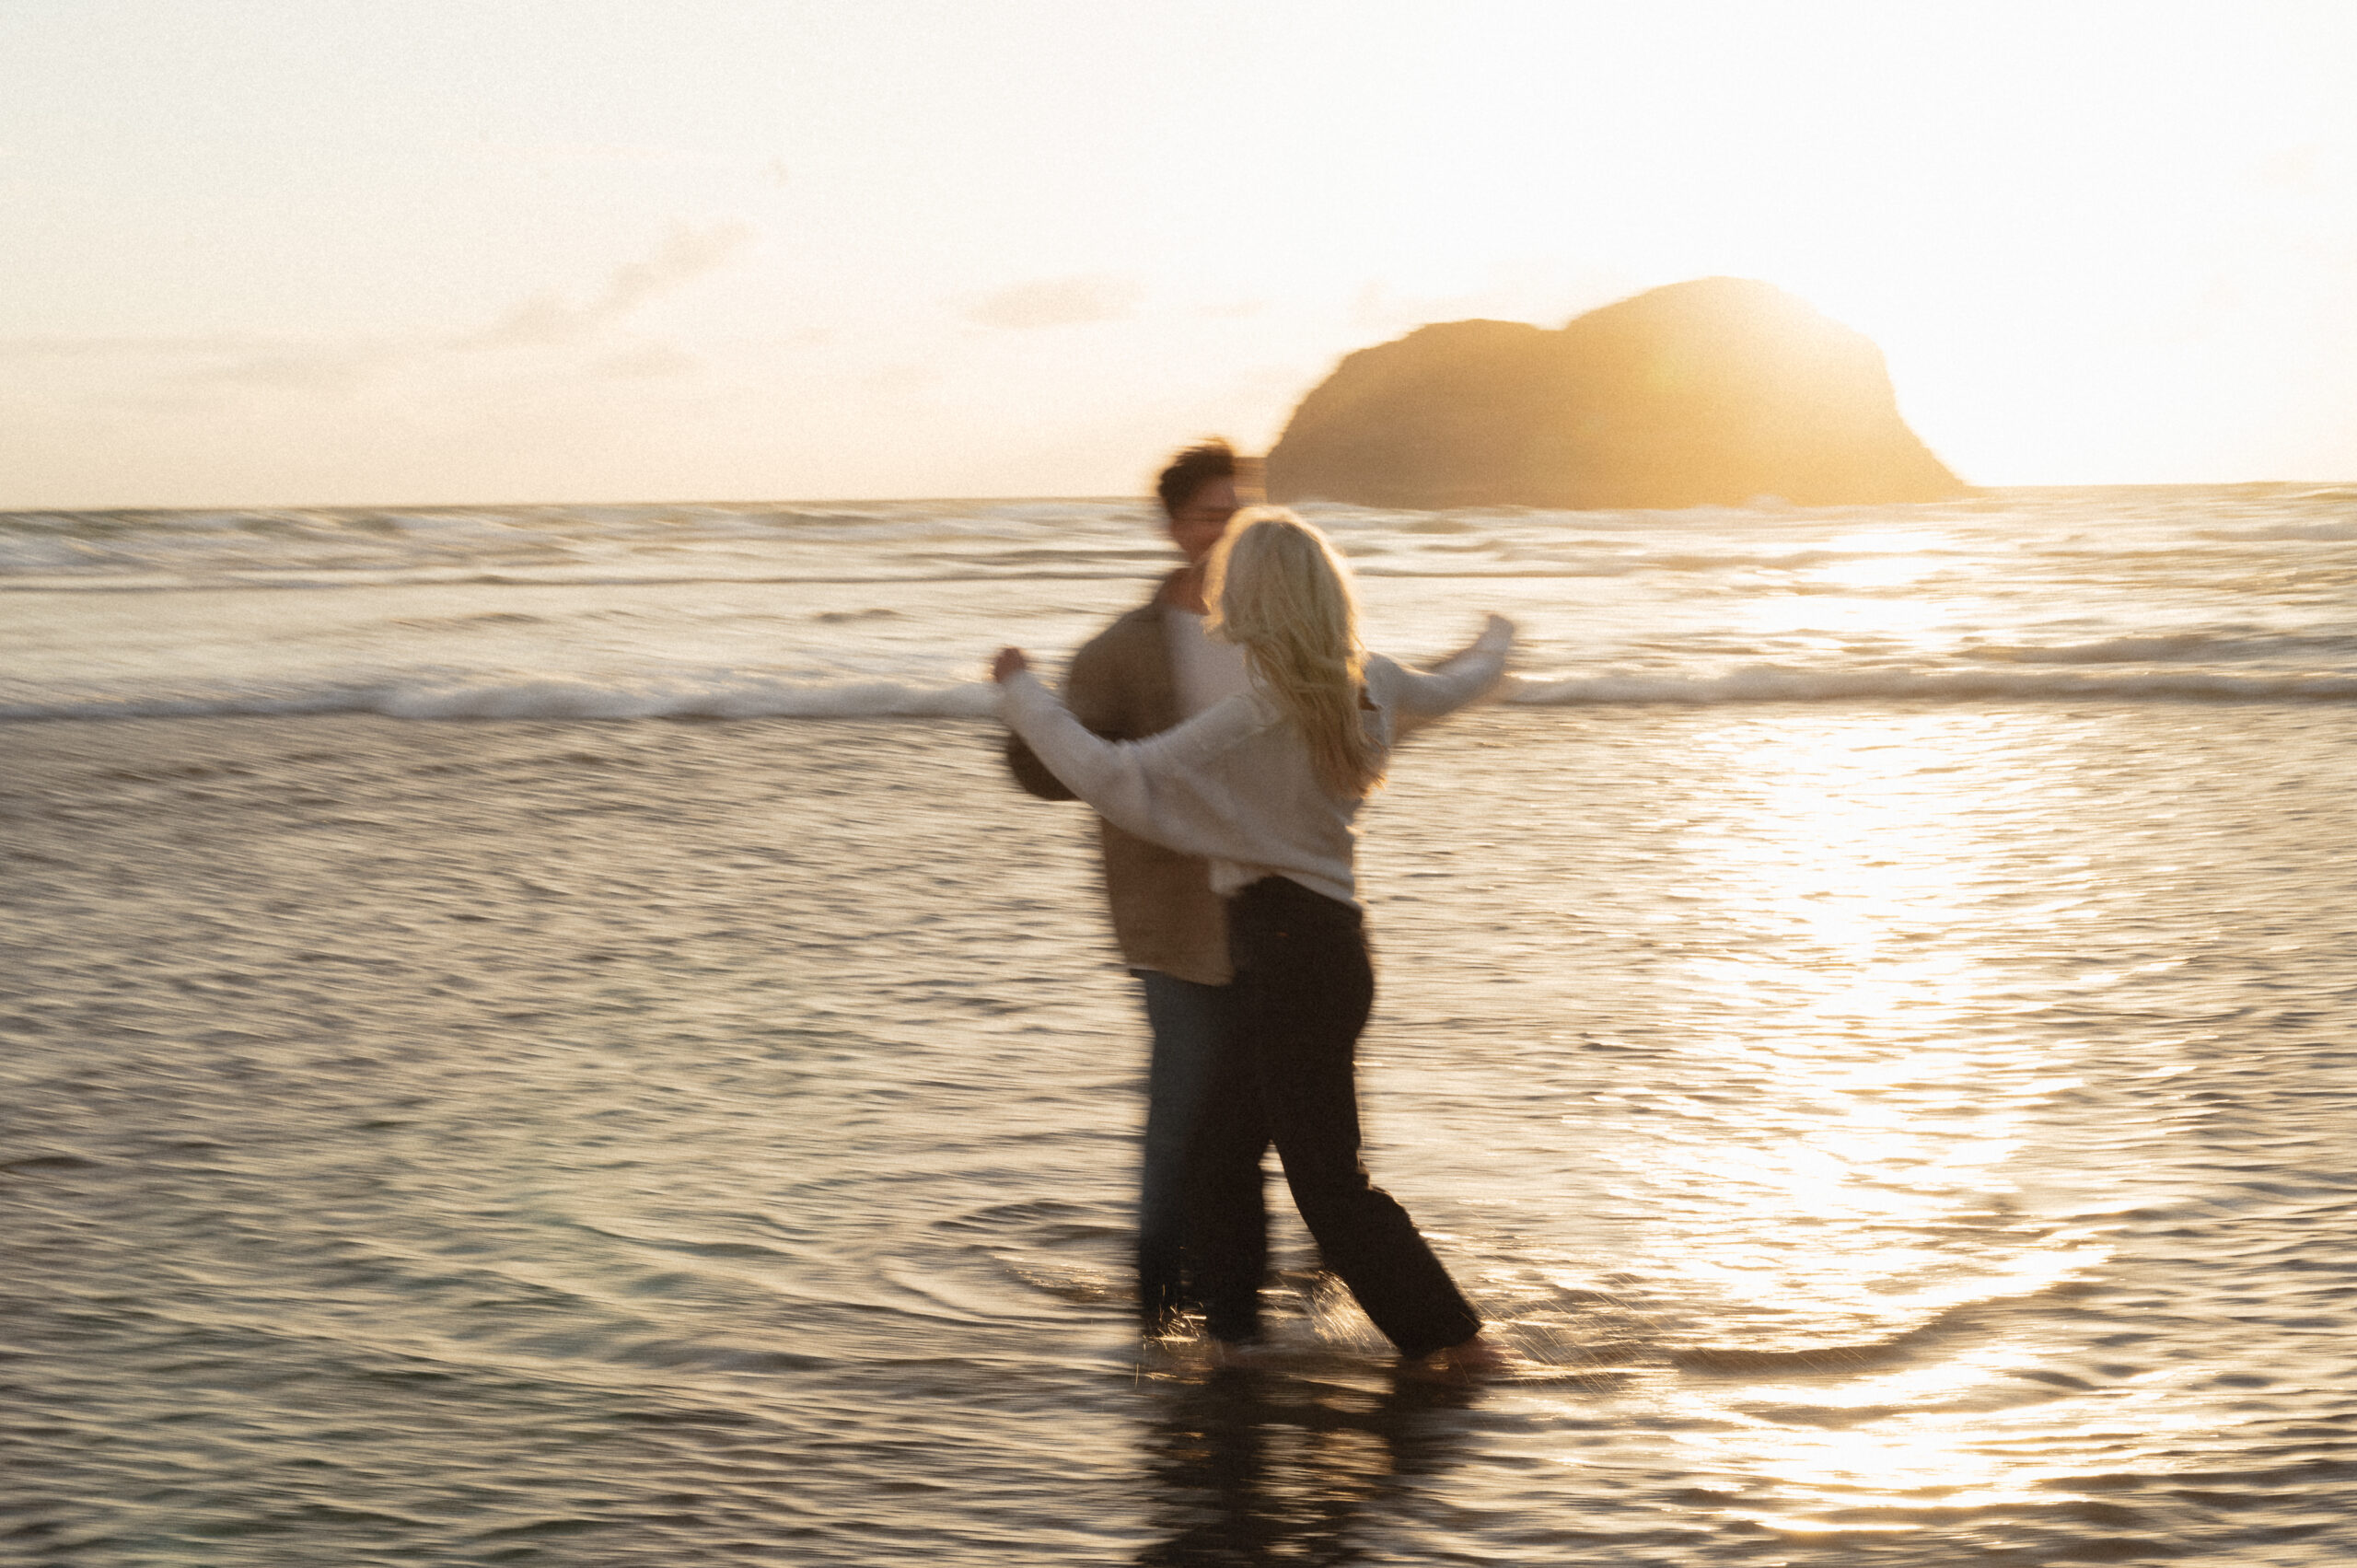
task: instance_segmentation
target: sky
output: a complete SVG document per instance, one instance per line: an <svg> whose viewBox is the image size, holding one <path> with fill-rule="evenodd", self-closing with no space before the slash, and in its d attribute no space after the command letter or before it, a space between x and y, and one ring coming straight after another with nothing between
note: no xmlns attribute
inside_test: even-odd
<svg viewBox="0 0 2357 1568"><path fill-rule="evenodd" d="M1992 484L2357 480L2357 6L2340 1L1737 4L1326 0L0 0L0 509L1135 494L1171 447L1210 432L1263 449L1339 357L1433 321L1483 316L1548 325L1650 287L1709 274L1764 278L1880 343L1910 423L1967 481Z"/></svg>

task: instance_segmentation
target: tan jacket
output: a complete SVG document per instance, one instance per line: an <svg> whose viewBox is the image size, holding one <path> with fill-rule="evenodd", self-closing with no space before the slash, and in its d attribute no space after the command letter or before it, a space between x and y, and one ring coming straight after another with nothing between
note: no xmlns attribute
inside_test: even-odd
<svg viewBox="0 0 2357 1568"><path fill-rule="evenodd" d="M1118 945L1127 964L1201 983L1225 984L1231 978L1223 904L1210 889L1207 864L1131 834L1098 819L1106 889ZM1074 655L1062 691L1063 701L1086 727L1112 741L1142 738L1175 726L1181 718L1170 662L1161 589L1153 599L1116 620ZM1008 736L1005 756L1019 784L1034 796L1055 801L1075 798L1019 738Z"/></svg>

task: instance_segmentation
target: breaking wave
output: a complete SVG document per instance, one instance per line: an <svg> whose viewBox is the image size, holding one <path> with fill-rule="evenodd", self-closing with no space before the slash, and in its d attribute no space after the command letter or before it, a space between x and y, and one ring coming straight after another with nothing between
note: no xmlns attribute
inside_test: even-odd
<svg viewBox="0 0 2357 1568"><path fill-rule="evenodd" d="M807 680L744 673L635 679L542 676L389 679L381 682L192 687L171 691L76 689L42 692L0 688L0 721L371 713L401 719L845 719L850 718L972 719L994 715L997 692L984 681L935 683L888 679ZM1519 679L1502 698L1514 707L1537 709L1666 704L2082 700L2111 703L2357 702L2357 675L2230 675L2206 671L2099 672L2016 667L1942 670L1818 670L1760 664L1712 676L1639 672Z"/></svg>

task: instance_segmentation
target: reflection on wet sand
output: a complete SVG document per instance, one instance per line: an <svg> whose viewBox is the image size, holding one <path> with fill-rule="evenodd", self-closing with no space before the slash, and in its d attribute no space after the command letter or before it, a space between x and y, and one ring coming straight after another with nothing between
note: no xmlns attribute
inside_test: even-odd
<svg viewBox="0 0 2357 1568"><path fill-rule="evenodd" d="M1254 1366L1228 1366L1190 1377L1157 1379L1150 1386L1146 1434L1150 1522L1159 1538L1136 1558L1150 1568L1274 1562L1329 1563L1380 1560L1370 1549L1409 1494L1462 1456L1471 1431L1467 1415L1480 1395L1475 1385L1397 1374L1376 1379L1360 1367L1346 1380L1327 1381Z"/></svg>

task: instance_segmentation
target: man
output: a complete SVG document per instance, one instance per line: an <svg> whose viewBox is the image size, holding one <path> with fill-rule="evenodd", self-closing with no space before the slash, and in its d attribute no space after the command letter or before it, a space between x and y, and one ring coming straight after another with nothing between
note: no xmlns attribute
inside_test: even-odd
<svg viewBox="0 0 2357 1568"><path fill-rule="evenodd" d="M1206 863L1139 839L1099 819L1105 882L1118 946L1142 987L1152 1039L1136 1254L1139 1311L1147 1333L1163 1332L1184 1299L1188 1144L1200 1118L1223 1112L1202 1103L1213 1055L1229 1024L1231 978L1223 905L1210 890ZM1109 739L1138 739L1168 728L1248 685L1241 649L1204 635L1202 591L1206 559L1237 510L1257 499L1257 472L1221 439L1187 447L1164 469L1156 487L1169 538L1185 558L1144 605L1120 617L1075 654L1062 689L1065 702L1085 726ZM1006 756L1017 780L1028 793L1052 801L1074 798L1018 738L1009 738ZM1265 1252L1265 1210L1258 1222Z"/></svg>

